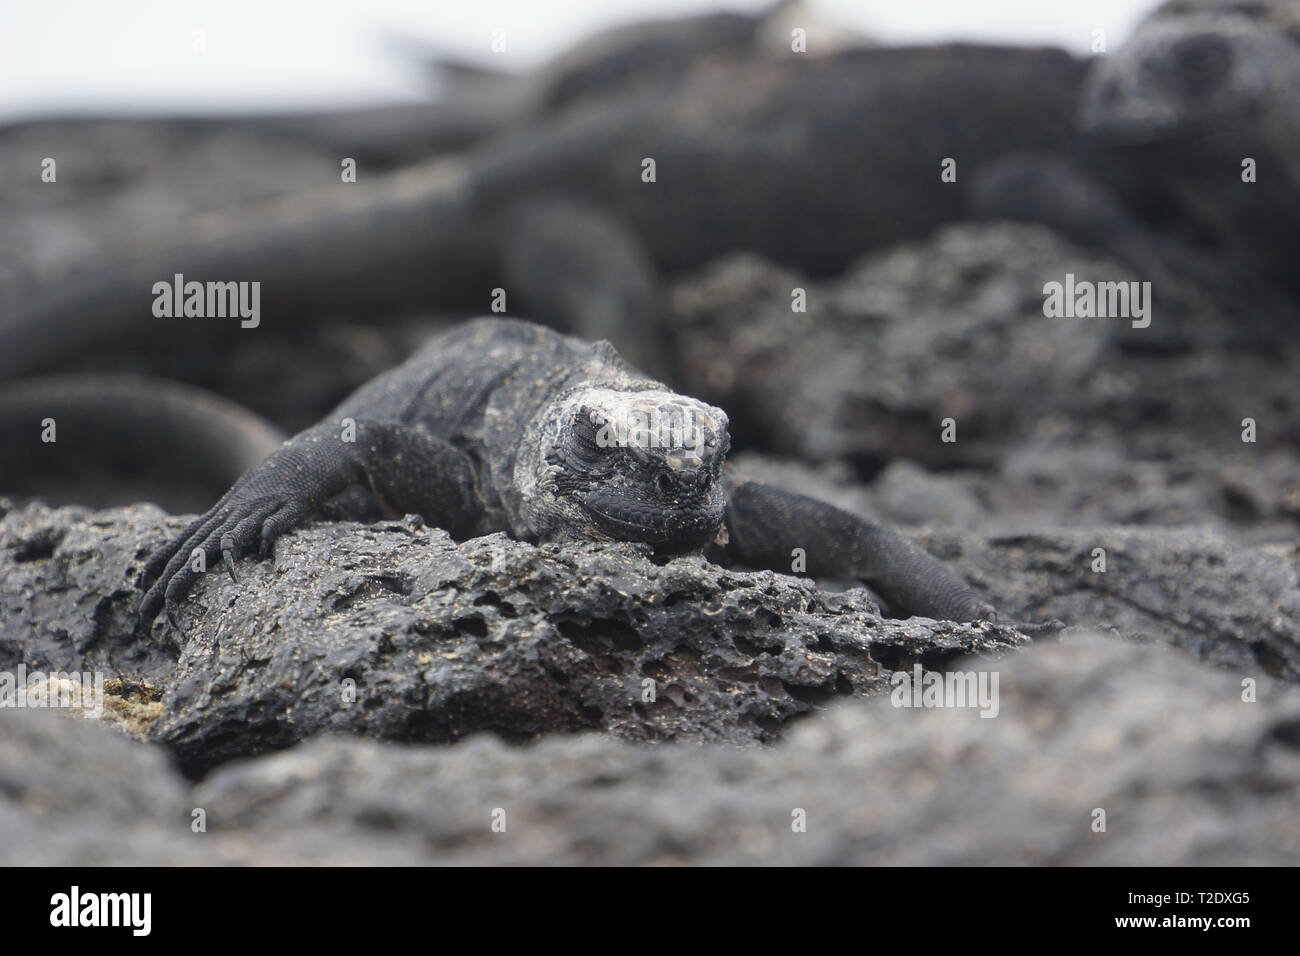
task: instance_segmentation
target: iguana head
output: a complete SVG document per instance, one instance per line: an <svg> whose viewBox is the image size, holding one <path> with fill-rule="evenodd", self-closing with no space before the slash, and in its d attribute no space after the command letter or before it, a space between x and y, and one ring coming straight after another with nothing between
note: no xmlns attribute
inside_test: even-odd
<svg viewBox="0 0 1300 956"><path fill-rule="evenodd" d="M1265 17L1265 4L1219 0L1172 0L1141 25L1117 53L1097 58L1080 97L1080 126L1099 138L1127 141L1162 140L1172 136L1223 132L1224 125L1248 122L1272 105L1288 99L1294 103L1300 79L1300 51L1295 42L1300 33L1300 16L1292 15L1294 34L1287 36L1287 25Z"/></svg>
<svg viewBox="0 0 1300 956"><path fill-rule="evenodd" d="M578 538L641 541L669 554L702 549L718 535L724 516L725 498L718 476L730 443L727 415L717 408L650 383L635 389L591 385L577 388L554 400L545 411L540 445L518 464L536 480L517 474L527 523L539 538L553 540Z"/></svg>

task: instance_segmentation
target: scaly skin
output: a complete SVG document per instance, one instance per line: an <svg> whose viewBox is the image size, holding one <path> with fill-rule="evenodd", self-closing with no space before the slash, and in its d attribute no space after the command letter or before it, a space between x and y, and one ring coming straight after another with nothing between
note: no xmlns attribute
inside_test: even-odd
<svg viewBox="0 0 1300 956"><path fill-rule="evenodd" d="M523 321L483 318L446 333L404 364L363 386L322 423L300 433L242 476L219 502L150 558L145 575L155 581L140 603L141 621L150 622L164 607L174 621L174 606L209 563L222 559L233 579L235 559L254 552L264 558L277 538L327 508L344 517L360 488L391 513L415 512L459 537L502 531L528 541L641 540L666 553L698 552L712 545L720 559L788 571L792 548L806 550L810 573L865 580L899 611L970 621L992 615L953 571L890 528L809 498L722 472L730 441L725 413L624 368L609 343L590 344Z"/></svg>
<svg viewBox="0 0 1300 956"><path fill-rule="evenodd" d="M932 47L856 50L822 58L770 59L707 57L666 83L579 98L570 108L508 130L457 157L297 198L271 212L239 211L223 221L154 238L143 251L109 250L77 280L24 297L0 317L0 379L36 370L95 345L122 340L155 341L195 320L154 318L151 287L179 273L200 281L260 281L263 324L280 328L329 313L381 314L430 306L484 308L495 286L504 285L540 318L594 338L610 338L636 360L654 366L656 273L686 270L733 249L748 248L818 275L833 274L867 249L926 234L942 223L964 217L966 185L977 168L1014 149L1070 150L1074 107L1086 64L1058 50L951 45ZM957 183L941 182L941 162L950 156L960 163ZM645 158L657 161L657 182L640 181ZM580 291L556 297L556 282Z"/></svg>
<svg viewBox="0 0 1300 956"><path fill-rule="evenodd" d="M1170 0L1145 19L1117 52L1099 60L1081 91L1080 130L1134 172L1131 181L1148 194L1160 194L1201 230L1222 271L1237 270L1237 284L1267 279L1300 298L1300 118L1300 5L1291 0ZM1243 183L1241 162L1249 156L1258 164L1256 182ZM1131 205L1152 196L1129 195Z"/></svg>

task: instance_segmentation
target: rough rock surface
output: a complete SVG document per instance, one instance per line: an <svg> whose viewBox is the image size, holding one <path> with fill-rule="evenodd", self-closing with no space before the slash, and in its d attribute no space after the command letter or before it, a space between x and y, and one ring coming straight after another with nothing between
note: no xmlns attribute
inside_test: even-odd
<svg viewBox="0 0 1300 956"><path fill-rule="evenodd" d="M1005 527L1050 523L1229 526L1255 540L1293 541L1300 526L1300 393L1293 386L1300 339L1279 335L1265 351L1227 345L1232 323L1206 305L1170 308L1157 291L1149 328L1134 328L1126 318L1045 318L1043 285L1072 273L1096 281L1132 278L1121 266L1082 251L1040 227L1002 223L951 226L930 238L866 257L841 277L820 284L749 255L732 256L675 285L670 299L683 371L679 388L728 410L737 447L813 462L845 461L860 478L871 479L892 463L912 461L942 475L964 468L980 479L966 486ZM791 311L794 288L807 292L807 313ZM955 441L943 442L942 421L955 422ZM1255 423L1255 442L1241 440L1247 417Z"/></svg>
<svg viewBox="0 0 1300 956"><path fill-rule="evenodd" d="M730 571L695 557L658 563L631 545L531 546L497 534L459 544L416 519L375 525L321 524L284 539L271 562L241 564L239 585L211 573L197 587L178 618L185 640L176 661L176 630L161 622L151 637L132 633L129 612L138 593L131 583L148 542L164 533L162 515L151 507L96 513L29 505L0 520L6 607L0 665L103 671L117 684L118 710L134 711L152 739L167 743L187 772L200 773L230 759L277 749L327 729L403 741L449 741L486 729L516 741L558 731L602 729L631 740L690 739L739 743L776 740L791 718L837 697L887 691L888 675L917 661L937 669L964 652L997 656L1025 640L1010 628L882 618L865 590L819 591L811 581L783 575ZM995 535L931 532L920 539L1002 607L1144 642L1170 643L1242 676L1300 680L1300 550L1281 546L1235 547L1211 531L1105 529ZM1106 571L1095 571L1098 547L1106 552ZM642 699L650 679L655 700Z"/></svg>
<svg viewBox="0 0 1300 956"><path fill-rule="evenodd" d="M673 287L672 302L686 389L753 414L766 429L769 448L819 459L848 457L909 458L937 464L984 463L1029 437L1059 437L1068 423L1082 439L1100 428L1123 439L1127 451L1164 452L1189 429L1223 421L1223 430L1198 435L1219 448L1240 437L1240 416L1253 413L1277 424L1261 441L1280 446L1292 437L1300 413L1287 371L1300 344L1282 336L1267 352L1222 348L1226 324L1209 310L1165 309L1157 291L1149 328L1134 328L1127 318L1045 318L1043 285L1073 272L1078 278L1132 280L1131 270L1071 245L1040 226L1000 223L950 225L923 242L902 244L864 258L842 276L820 284L747 253L727 257ZM956 417L959 427L956 443L939 442L939 418ZM791 290L807 291L807 312L791 311Z"/></svg>
<svg viewBox="0 0 1300 956"><path fill-rule="evenodd" d="M160 530L162 513L153 506L102 512L73 507L55 510L36 503L16 510L9 501L0 498L0 575L3 615L0 619L0 668L11 670L21 664L46 671L101 671L156 685L175 669L176 649L133 633L132 612L139 593L132 579Z"/></svg>
<svg viewBox="0 0 1300 956"><path fill-rule="evenodd" d="M1180 531L1111 528L1093 532L1005 534L983 539L936 534L920 538L939 557L960 556L956 564L976 587L996 586L1007 595L1007 606L1029 608L1030 614L1090 627L1103 627L1133 641L1157 641L1186 649L1200 659L1248 677L1264 675L1300 683L1300 548L1290 544L1240 548L1216 533L1195 529ZM1106 571L1094 571L1099 549L1105 552Z"/></svg>
<svg viewBox="0 0 1300 956"><path fill-rule="evenodd" d="M867 591L816 591L807 579L724 570L692 559L659 564L631 546L537 548L496 536L458 544L415 521L314 526L280 541L274 560L207 575L183 606L179 625L134 633L135 576L147 551L184 525L148 505L105 511L0 503L0 675L18 668L105 673L106 722L0 708L0 863L820 863L1293 864L1300 858L1300 704L1291 685L1300 679L1300 344L1291 321L1249 327L1250 314L1296 314L1209 257L1156 292L1150 328L1119 319L1046 319L1044 282L1136 279L1129 269L1037 225L961 224L866 257L839 277L813 281L747 254L728 257L674 283L667 299L680 388L729 411L743 471L907 527L1011 618L1060 618L1073 628L1031 644L1009 627L882 619ZM61 275L113 238L338 181L337 156L244 130L108 123L70 124L56 184L0 183L0 295ZM311 336L262 333L220 350L203 341L112 356L109 365L208 385L297 430L437 329L425 318L374 327L322 318ZM927 668L998 669L1000 715L890 708L889 675L920 660ZM1286 233L1287 209L1261 190L1243 207L1233 178L1217 221L1263 243ZM0 165L37 169L45 137L15 126L0 132ZM1225 6L1224 0L1178 0L1167 12ZM807 810L808 832L791 832L793 809ZM807 290L807 313L791 311L793 288ZM507 832L491 831L493 809L507 812ZM941 420L952 417L958 441L943 442ZM207 833L192 830L196 807L207 812ZM1106 832L1091 829L1095 808L1107 811Z"/></svg>
<svg viewBox="0 0 1300 956"><path fill-rule="evenodd" d="M147 546L181 525L150 506L98 513L31 505L9 512L0 523L6 617L0 637L0 667L91 670L164 689L161 712L148 736L169 745L186 771L199 773L230 759L284 747L320 731L341 731L404 741L449 741L485 729L515 740L596 727L631 740L689 739L738 743L774 740L791 718L835 697L887 691L889 673L918 661L933 669L964 653L1000 654L1027 641L1010 627L913 620L885 621L867 591L818 592L813 581L765 572L733 572L696 557L657 563L632 545L532 546L496 534L459 544L417 519L373 525L322 524L284 538L271 561L241 563L239 585L214 572L201 581L177 618L185 641L175 661L176 629L159 622L152 638L133 633L129 612L140 592L131 586Z"/></svg>
<svg viewBox="0 0 1300 956"><path fill-rule="evenodd" d="M1053 528L1041 513L1017 522L1026 505L1012 502L1010 489L998 487L998 478L969 472L930 474L911 462L895 462L870 486L851 483L844 469L817 469L749 454L737 463L753 477L805 491L843 507L909 528L929 550L953 564L976 589L991 596L997 605L1031 619L1058 619L1071 625L1111 630L1129 639L1167 643L1187 649L1202 660L1244 672L1258 671L1292 682L1300 681L1300 549L1294 541L1248 543L1228 523L1189 524L1186 516L1204 514L1193 500L1164 498L1140 481L1141 472L1128 476L1127 496L1149 498L1154 514L1172 515L1187 509L1173 527L1145 527L1137 512L1126 526L1089 517L1082 496L1097 494L1086 469L1073 476L1081 500L1072 515L1076 527Z"/></svg>
<svg viewBox="0 0 1300 956"><path fill-rule="evenodd" d="M802 721L775 747L741 749L685 743L633 746L596 734L558 736L521 748L481 735L453 747L395 745L347 737L319 737L289 751L224 766L198 785L188 786L151 745L125 739L109 729L44 713L0 712L0 864L152 863L893 864L1293 865L1300 856L1300 825L1293 809L1300 790L1300 693L1262 679L1256 703L1245 702L1237 677L1197 665L1175 650L1083 637L1027 651L999 664L999 713L985 720L975 710L894 708L888 698L843 701ZM206 833L191 829L196 808L206 816ZM792 830L797 809L806 812L806 833ZM505 833L491 829L497 811L505 812ZM1097 809L1105 811L1105 832L1094 830Z"/></svg>

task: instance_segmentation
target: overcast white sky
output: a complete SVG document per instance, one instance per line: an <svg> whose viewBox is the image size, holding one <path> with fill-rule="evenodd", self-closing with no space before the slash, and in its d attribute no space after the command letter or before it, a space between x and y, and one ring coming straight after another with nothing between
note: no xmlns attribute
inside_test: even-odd
<svg viewBox="0 0 1300 956"><path fill-rule="evenodd" d="M0 120L52 112L114 111L159 112L302 108L325 108L414 97L422 91L421 75L387 38L404 34L503 69L529 67L589 32L615 23L718 8L755 9L769 5L763 0L322 0L0 0ZM1103 29L1112 49L1157 0L810 0L819 13L892 43L955 39L1053 43L1087 53L1094 29ZM488 46L494 29L505 30L507 53L493 55Z"/></svg>

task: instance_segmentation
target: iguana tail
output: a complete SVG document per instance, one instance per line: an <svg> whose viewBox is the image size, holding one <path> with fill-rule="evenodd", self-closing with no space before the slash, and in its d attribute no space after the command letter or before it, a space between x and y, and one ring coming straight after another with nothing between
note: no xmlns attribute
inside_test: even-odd
<svg viewBox="0 0 1300 956"><path fill-rule="evenodd" d="M0 306L0 380L52 370L62 361L108 345L160 349L171 341L201 333L227 339L344 315L380 316L432 305L457 308L473 295L481 305L492 286L483 278L485 257L467 200L454 178L427 169L396 174L366 184L342 184L262 207L211 215L168 236L151 237L143 248L125 243L81 267L67 281L16 294Z"/></svg>
<svg viewBox="0 0 1300 956"><path fill-rule="evenodd" d="M134 374L79 374L14 381L0 386L0 494L42 497L91 505L121 504L134 499L153 500L173 510L191 510L209 503L214 489L224 489L249 467L263 459L283 442L285 434L247 409L204 389Z"/></svg>

